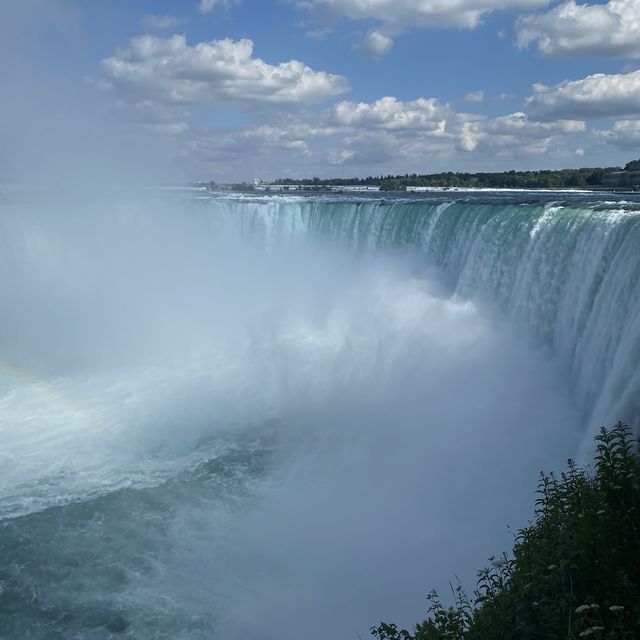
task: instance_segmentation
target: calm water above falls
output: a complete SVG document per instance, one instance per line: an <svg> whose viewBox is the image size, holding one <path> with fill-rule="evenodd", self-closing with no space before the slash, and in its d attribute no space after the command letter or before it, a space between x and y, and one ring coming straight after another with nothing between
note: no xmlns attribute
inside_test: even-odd
<svg viewBox="0 0 640 640"><path fill-rule="evenodd" d="M527 521L537 471L556 467L568 456L585 455L594 428L623 419L638 425L640 376L640 198L567 194L449 194L387 198L210 196L196 193L185 197L169 195L53 203L11 201L0 208L0 519L0 638L186 638L323 638L330 623L334 637L366 637L368 627L383 618L412 622L424 611L423 595L433 586L443 588L455 573L468 585L487 556L510 546L506 523L518 528Z"/></svg>

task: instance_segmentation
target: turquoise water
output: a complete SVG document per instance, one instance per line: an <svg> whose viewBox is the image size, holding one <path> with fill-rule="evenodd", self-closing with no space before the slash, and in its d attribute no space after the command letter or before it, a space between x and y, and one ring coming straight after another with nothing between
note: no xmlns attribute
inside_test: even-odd
<svg viewBox="0 0 640 640"><path fill-rule="evenodd" d="M411 623L424 611L424 594L433 586L445 590L454 573L468 586L486 557L511 545L507 527L526 524L538 470L557 468L566 457L587 456L593 430L621 419L638 424L640 333L640 205L610 196L509 193L377 198L239 196L188 194L57 202L15 198L0 210L0 290L4 300L0 329L0 638L85 639L323 638L330 623L332 637L364 637L382 617Z"/></svg>
<svg viewBox="0 0 640 640"><path fill-rule="evenodd" d="M640 204L638 196L626 196L632 200L593 199L594 195L557 194L542 196L526 193L484 196L475 195L456 201L442 201L443 196L432 196L431 200L375 199L351 202L293 199L286 201L230 201L219 203L229 215L241 216L242 224L267 242L288 242L300 237L321 236L342 243L356 251L396 250L404 248L420 254L428 264L442 268L456 296L485 301L524 330L535 343L549 348L570 378L585 420L594 429L616 417L633 422L638 419L640 381Z"/></svg>

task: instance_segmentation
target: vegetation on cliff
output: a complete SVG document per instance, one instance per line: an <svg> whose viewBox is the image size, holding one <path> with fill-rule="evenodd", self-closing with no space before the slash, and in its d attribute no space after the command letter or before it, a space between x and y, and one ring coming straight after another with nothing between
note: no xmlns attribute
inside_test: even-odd
<svg viewBox="0 0 640 640"><path fill-rule="evenodd" d="M640 441L633 439L629 429L620 423L611 430L603 429L596 438L596 456L594 470L578 468L570 459L567 471L559 476L542 474L538 486L534 522L517 533L512 554L490 559L490 565L478 573L478 581L473 596L469 597L460 587L454 590L455 600L453 606L445 606L434 591L428 595L428 617L411 631L386 623L372 629L372 634L380 640L580 640L585 638L626 640L640 638Z"/></svg>

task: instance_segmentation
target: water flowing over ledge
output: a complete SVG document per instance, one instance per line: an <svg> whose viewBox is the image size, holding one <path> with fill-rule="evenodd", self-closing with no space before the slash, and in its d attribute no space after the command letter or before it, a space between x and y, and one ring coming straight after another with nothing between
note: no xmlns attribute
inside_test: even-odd
<svg viewBox="0 0 640 640"><path fill-rule="evenodd" d="M640 412L640 205L629 202L589 202L586 197L560 202L529 195L525 204L508 197L452 201L424 200L358 200L275 198L214 200L214 206L235 218L239 216L245 231L262 239L266 246L318 236L349 245L356 252L405 247L419 251L431 264L443 270L460 296L492 301L512 321L525 328L538 345L551 349L569 377L588 429L584 444L590 443L594 429L622 418L638 428Z"/></svg>

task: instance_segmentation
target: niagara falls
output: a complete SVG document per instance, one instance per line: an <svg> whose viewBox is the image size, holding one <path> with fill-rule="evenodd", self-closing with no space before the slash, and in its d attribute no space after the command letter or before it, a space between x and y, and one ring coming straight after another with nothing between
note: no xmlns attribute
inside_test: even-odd
<svg viewBox="0 0 640 640"><path fill-rule="evenodd" d="M640 72L640 0L470 0L463 2L368 0L135 0L0 0L0 319L0 640L499 640L627 640L640 634Z"/></svg>
<svg viewBox="0 0 640 640"><path fill-rule="evenodd" d="M423 574L471 579L470 568L507 538L505 523L524 524L529 509L518 500L540 468L590 446L592 433L614 416L637 421L639 380L635 364L640 341L640 203L567 194L535 196L484 194L379 197L210 195L194 189L96 204L5 203L2 210L3 266L2 467L2 545L12 563L2 577L16 638L31 628L72 630L80 638L130 625L134 636L206 637L209 629L266 638L264 628L292 630L330 609L353 632L380 613L405 618L419 608Z"/></svg>

